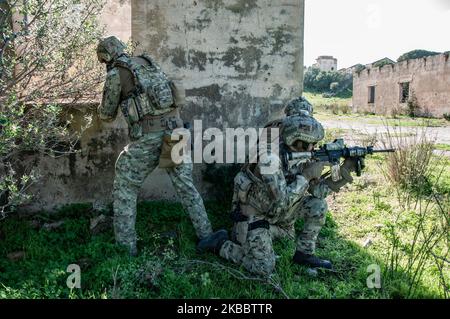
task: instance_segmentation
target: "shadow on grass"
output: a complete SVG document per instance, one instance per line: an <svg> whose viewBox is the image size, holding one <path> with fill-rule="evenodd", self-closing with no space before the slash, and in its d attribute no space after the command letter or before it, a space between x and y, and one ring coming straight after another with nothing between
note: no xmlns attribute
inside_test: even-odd
<svg viewBox="0 0 450 319"><path fill-rule="evenodd" d="M89 230L90 219L94 214L90 205L73 205L63 208L58 214L52 215L43 213L30 219L10 218L0 223L0 298L257 298L268 299L289 297L294 298L403 298L407 290L407 278L400 272L388 283L383 283L382 289L368 289L366 281L368 276L367 267L375 263L383 268L382 262L354 243L344 239L337 233L338 227L330 214L320 237L317 254L332 260L336 271L319 271L317 277L311 276L306 268L291 264L291 260L295 247L295 242L285 240L274 244L278 256L276 271L270 283L265 283L242 269L213 255L196 255L195 250L196 237L191 223L179 204L164 202L143 202L138 205L137 227L140 253L137 258L129 258L125 251L115 246L112 228L94 237ZM211 202L206 205L214 229L231 227L226 206ZM70 290L65 283L69 275L66 271L69 264L78 264L81 269L81 289ZM51 231L34 229L30 223L31 220L45 222L64 220L64 224L58 229ZM25 252L25 257L15 262L6 255L19 251ZM420 287L418 297L436 297L424 287Z"/></svg>

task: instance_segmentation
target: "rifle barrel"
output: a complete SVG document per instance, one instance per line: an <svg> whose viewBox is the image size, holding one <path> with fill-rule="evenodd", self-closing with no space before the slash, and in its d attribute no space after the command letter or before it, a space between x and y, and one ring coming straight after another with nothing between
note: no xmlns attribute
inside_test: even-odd
<svg viewBox="0 0 450 319"><path fill-rule="evenodd" d="M397 151L394 149L386 149L384 150L373 150L373 153L393 153Z"/></svg>

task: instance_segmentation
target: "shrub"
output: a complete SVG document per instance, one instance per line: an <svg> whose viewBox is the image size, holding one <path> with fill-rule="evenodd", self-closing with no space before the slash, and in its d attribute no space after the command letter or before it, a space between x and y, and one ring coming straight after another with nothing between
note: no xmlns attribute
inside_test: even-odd
<svg viewBox="0 0 450 319"><path fill-rule="evenodd" d="M339 83L337 82L332 82L330 85L330 91L333 92L337 92L339 88Z"/></svg>
<svg viewBox="0 0 450 319"><path fill-rule="evenodd" d="M332 114L337 115L339 114L339 105L335 104L333 104L329 106L330 111L331 109Z"/></svg>
<svg viewBox="0 0 450 319"><path fill-rule="evenodd" d="M400 62L405 61L411 59L415 59L424 57L437 55L441 53L437 52L436 52L424 50L414 50L403 54L397 60L397 62Z"/></svg>
<svg viewBox="0 0 450 319"><path fill-rule="evenodd" d="M403 189L410 190L422 193L429 190L429 180L434 168L431 161L435 147L435 141L430 138L428 133L426 127L417 129L413 136L402 134L400 127L397 133L387 126L387 132L383 140L385 148L393 148L397 151L389 155L387 159L385 175L392 184L400 187Z"/></svg>
<svg viewBox="0 0 450 319"><path fill-rule="evenodd" d="M390 113L391 117L395 119L402 115L404 115L404 112L402 108L400 107L392 107L390 111Z"/></svg>
<svg viewBox="0 0 450 319"><path fill-rule="evenodd" d="M450 113L444 113L443 116L445 120L450 121Z"/></svg>
<svg viewBox="0 0 450 319"><path fill-rule="evenodd" d="M350 105L346 104L342 105L341 104L340 111L343 112L341 113L345 115L351 113L351 109Z"/></svg>
<svg viewBox="0 0 450 319"><path fill-rule="evenodd" d="M422 115L421 108L418 102L418 100L413 90L411 93L411 95L407 103L408 113L409 116L414 118Z"/></svg>
<svg viewBox="0 0 450 319"><path fill-rule="evenodd" d="M320 69L313 67L309 67L305 73L304 82L305 89L314 92L332 94L332 96L338 95L344 97L351 96L353 88L353 76L354 75L335 71L328 72L320 71Z"/></svg>
<svg viewBox="0 0 450 319"><path fill-rule="evenodd" d="M102 12L103 0L45 0L11 1L0 1L0 26L2 39L0 45L0 218L31 197L26 192L38 176L34 170L32 163L27 164L23 157L28 154L60 156L74 152L79 135L68 130L70 120L64 119L65 112L60 102L73 103L80 101L91 101L100 93L98 89L102 79L103 69L96 59L95 46L102 32L97 22L97 16ZM24 17L16 22L18 16Z"/></svg>
<svg viewBox="0 0 450 319"><path fill-rule="evenodd" d="M411 139L400 132L393 134L389 127L384 143L389 147L393 147L398 150L389 156L383 171L385 178L393 187L397 195L398 205L391 212L391 216L387 221L383 233L388 242L389 247L386 251L386 266L384 277L387 282L391 281L399 273L403 273L406 290L402 293L408 298L414 298L420 289L420 282L426 269L433 269L439 276L439 284L443 299L448 297L448 249L448 236L450 221L448 214L449 204L448 199L448 192L440 192L440 185L446 163L433 158L434 141L430 139L426 128L417 131L415 136Z"/></svg>
<svg viewBox="0 0 450 319"><path fill-rule="evenodd" d="M365 68L366 70L366 66L362 64L357 64L354 69L357 74L358 72L358 74L364 70Z"/></svg>
<svg viewBox="0 0 450 319"><path fill-rule="evenodd" d="M390 60L386 59L383 59L373 64L374 69L375 68L379 67L377 68L382 68L382 67L387 65L391 65L393 64Z"/></svg>
<svg viewBox="0 0 450 319"><path fill-rule="evenodd" d="M336 93L328 92L324 93L322 95L323 98L331 98L336 97Z"/></svg>

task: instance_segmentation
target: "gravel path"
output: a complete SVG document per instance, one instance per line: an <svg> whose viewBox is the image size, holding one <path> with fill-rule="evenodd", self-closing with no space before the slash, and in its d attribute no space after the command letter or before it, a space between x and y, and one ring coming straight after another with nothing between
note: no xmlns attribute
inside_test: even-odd
<svg viewBox="0 0 450 319"><path fill-rule="evenodd" d="M361 135L370 135L377 134L382 135L387 132L386 126L382 124L372 124L366 123L363 118L359 121L353 120L345 120L341 119L337 120L329 119L320 121L326 129L345 129L344 138L350 141L355 141L361 140ZM437 144L445 144L450 145L450 126L446 126L442 127L425 127L427 136L433 139L435 139ZM418 132L422 132L423 127L389 127L390 132L396 134L400 134L403 136L413 135ZM444 151L444 155L450 156L450 151ZM443 152L442 150L437 152Z"/></svg>

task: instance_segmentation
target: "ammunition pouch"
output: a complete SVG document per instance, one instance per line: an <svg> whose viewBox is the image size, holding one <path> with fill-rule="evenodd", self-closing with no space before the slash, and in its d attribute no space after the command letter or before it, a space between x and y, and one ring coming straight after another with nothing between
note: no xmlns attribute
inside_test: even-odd
<svg viewBox="0 0 450 319"><path fill-rule="evenodd" d="M173 112L160 117L152 117L143 123L144 130L144 134L146 133L164 130L168 132L163 136L163 140L159 162L159 167L165 169L169 168L173 168L179 165L173 162L172 157L172 148L181 141L177 140L172 140L172 136L171 134L173 130L179 128L183 128L184 124L178 114L178 110L176 110L175 113Z"/></svg>
<svg viewBox="0 0 450 319"><path fill-rule="evenodd" d="M184 124L179 115L178 109L175 109L170 112L159 116L145 116L140 122L141 127L142 125L142 130L143 134L154 132L158 132L168 130L172 131L177 128L183 128Z"/></svg>
<svg viewBox="0 0 450 319"><path fill-rule="evenodd" d="M245 172L241 172L235 177L234 181L235 185L235 189L237 193L238 197L240 203L245 204L247 203L247 199L250 188L252 186L253 182L247 175Z"/></svg>
<svg viewBox="0 0 450 319"><path fill-rule="evenodd" d="M121 106L124 116L127 121L129 129L129 135L132 140L136 140L140 138L144 135L153 132L159 132L169 130L173 130L177 128L183 128L184 124L179 115L179 109L174 109L169 112L162 115L156 116L147 115L142 117L139 111L140 107L136 104L138 100L130 98L124 101Z"/></svg>

